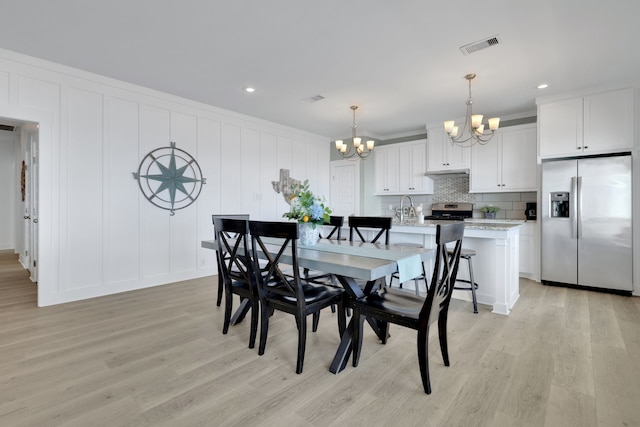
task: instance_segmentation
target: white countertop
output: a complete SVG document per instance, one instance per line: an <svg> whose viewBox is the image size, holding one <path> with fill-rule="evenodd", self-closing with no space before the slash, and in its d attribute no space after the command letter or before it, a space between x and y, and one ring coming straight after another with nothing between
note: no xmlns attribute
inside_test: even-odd
<svg viewBox="0 0 640 427"><path fill-rule="evenodd" d="M473 218L465 220L465 229L472 230L481 230L506 231L523 225L527 220L507 219L493 219ZM430 220L425 220L424 223L420 223L415 219L409 219L411 220L406 220L401 223L395 220L393 223L393 227L400 227L404 226L415 227L434 227L438 224L443 223L450 223L450 221Z"/></svg>

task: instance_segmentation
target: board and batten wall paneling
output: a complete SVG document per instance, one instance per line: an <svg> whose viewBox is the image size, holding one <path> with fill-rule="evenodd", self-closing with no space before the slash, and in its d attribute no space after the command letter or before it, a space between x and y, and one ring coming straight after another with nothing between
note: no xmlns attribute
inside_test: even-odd
<svg viewBox="0 0 640 427"><path fill-rule="evenodd" d="M297 168L295 166L293 151L293 141L289 137L278 136L277 141L277 166L275 175L273 181L278 181L280 177L279 174L280 169L288 169L290 174L289 177L296 179L301 179L296 173ZM285 202L284 198L280 195L277 199L277 211L283 213L289 210L289 204Z"/></svg>
<svg viewBox="0 0 640 427"><path fill-rule="evenodd" d="M221 159L223 159L220 166L222 180L220 196L220 214L230 214L243 213L240 195L241 189L241 181L245 178L242 175L240 166L242 162L241 157L241 127L235 124L223 123L221 131Z"/></svg>
<svg viewBox="0 0 640 427"><path fill-rule="evenodd" d="M166 276L170 273L171 257L171 218L168 211L154 206L140 193L138 198L141 205L140 227L141 231L142 272L144 279L151 282L161 276ZM142 160L148 153L158 148L169 145L171 138L171 110L148 105L144 105L142 109L141 132L142 139L138 162Z"/></svg>
<svg viewBox="0 0 640 427"><path fill-rule="evenodd" d="M240 171L242 178L239 183L240 187L241 203L241 212L250 214L250 218L260 218L260 210L259 201L256 195L256 189L259 188L259 184L261 160L259 156L259 132L254 129L243 128L241 132L240 158L243 160L240 163Z"/></svg>
<svg viewBox="0 0 640 427"><path fill-rule="evenodd" d="M279 180L279 171L277 163L277 136L271 133L263 132L260 135L259 153L260 159L259 184L260 210L259 214L261 218L272 220L280 220L282 214L278 215L278 201L282 199L282 193L276 193L271 182Z"/></svg>
<svg viewBox="0 0 640 427"><path fill-rule="evenodd" d="M171 274L194 271L197 267L197 247L196 243L197 233L197 207L194 203L177 211L175 215L171 217L170 266ZM171 115L171 141L176 142L176 147L182 149L194 157L197 150L197 120L195 116L173 111ZM176 195L177 201L185 196L177 190Z"/></svg>
<svg viewBox="0 0 640 427"><path fill-rule="evenodd" d="M218 274L213 271L215 267L215 252L208 249L202 248L200 241L214 239L214 232L211 215L216 212L220 212L220 188L221 184L220 167L221 162L220 151L220 137L221 127L220 122L201 118L198 121L198 138L197 159L202 171L203 176L207 183L203 185L201 193L196 203L197 207L197 231L198 235L197 240L199 268L211 268L211 274Z"/></svg>
<svg viewBox="0 0 640 427"><path fill-rule="evenodd" d="M109 112L107 123L108 156L107 161L109 173L108 185L107 222L108 229L107 244L107 257L106 264L108 272L107 283L111 286L122 286L128 283L133 284L140 279L140 238L138 226L140 211L138 200L140 193L138 183L133 177L133 172L137 172L138 167L139 123L139 103L119 98L112 98L108 100Z"/></svg>
<svg viewBox="0 0 640 427"><path fill-rule="evenodd" d="M38 305L44 306L215 274L215 254L200 248L200 240L212 238L211 213L240 212L246 208L253 217L280 220L290 206L272 188L271 181L279 180L279 168L291 169L294 179L322 179L320 158L326 158L327 169L329 152L315 147L325 146L327 138L164 93L0 49L0 113L5 118L40 124L40 243ZM140 192L132 173L137 171L140 162L151 150L168 146L172 140L197 159L207 181L197 202L171 216L168 211L152 205ZM242 168L244 157L248 157L248 164ZM329 189L328 172L325 185Z"/></svg>
<svg viewBox="0 0 640 427"><path fill-rule="evenodd" d="M9 95L10 91L9 82L9 73L7 72L0 72L0 103L4 103L8 104L9 102Z"/></svg>
<svg viewBox="0 0 640 427"><path fill-rule="evenodd" d="M69 290L100 287L103 282L103 249L102 251L104 217L103 188L104 183L103 98L102 94L81 89L69 88L67 100L67 143L63 150L66 167L62 169L65 173L62 179L66 203L64 227L67 244L65 253L67 262L65 271L61 273L66 275L65 288Z"/></svg>
<svg viewBox="0 0 640 427"><path fill-rule="evenodd" d="M61 101L61 85L54 82L23 76L18 77L19 97L19 106L42 109L56 113L59 113Z"/></svg>

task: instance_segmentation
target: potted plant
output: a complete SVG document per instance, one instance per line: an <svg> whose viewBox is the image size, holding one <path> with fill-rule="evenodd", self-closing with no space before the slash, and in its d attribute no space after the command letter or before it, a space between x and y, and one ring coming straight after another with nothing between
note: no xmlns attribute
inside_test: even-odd
<svg viewBox="0 0 640 427"><path fill-rule="evenodd" d="M484 213L484 217L486 218L493 219L495 218L496 214L500 209L499 207L491 205L488 205L481 208L480 207L480 211Z"/></svg>
<svg viewBox="0 0 640 427"><path fill-rule="evenodd" d="M283 214L283 217L297 221L299 225L299 237L303 245L312 245L316 243L319 237L320 228L317 226L330 222L331 209L325 205L324 200L314 195L309 188L308 179L301 184L296 185L292 188L293 192L290 201L290 211Z"/></svg>

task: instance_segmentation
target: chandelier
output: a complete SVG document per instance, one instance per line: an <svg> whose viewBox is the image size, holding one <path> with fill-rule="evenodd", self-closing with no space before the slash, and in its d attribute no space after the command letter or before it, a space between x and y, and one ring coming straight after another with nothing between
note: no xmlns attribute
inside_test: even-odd
<svg viewBox="0 0 640 427"><path fill-rule="evenodd" d="M482 145L486 144L493 136L495 132L498 128L500 119L496 117L487 119L490 133L485 134L485 125L482 123L483 115L479 114L474 114L472 109L473 103L471 88L471 82L476 76L476 74L467 74L464 78L468 80L469 88L469 92L466 104L466 112L465 123L461 130L455 125L455 121L452 120L444 122L444 128L451 140L452 144L457 144L463 146L470 147L478 143Z"/></svg>
<svg viewBox="0 0 640 427"><path fill-rule="evenodd" d="M367 158L372 152L374 148L374 140L366 140L366 146L362 143L362 139L356 136L356 130L357 128L355 118L355 114L358 107L354 105L350 107L353 112L352 137L352 145L348 145L342 140L336 140L334 145L343 158L348 159L356 155L363 159Z"/></svg>

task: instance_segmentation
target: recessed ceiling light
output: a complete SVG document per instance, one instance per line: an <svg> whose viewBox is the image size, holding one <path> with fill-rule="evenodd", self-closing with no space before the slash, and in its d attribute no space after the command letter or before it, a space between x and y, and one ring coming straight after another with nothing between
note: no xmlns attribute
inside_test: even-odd
<svg viewBox="0 0 640 427"><path fill-rule="evenodd" d="M251 87L247 87L243 88L244 91L248 93L252 93L255 92L255 88Z"/></svg>
<svg viewBox="0 0 640 427"><path fill-rule="evenodd" d="M548 87L548 84L544 83L539 85L536 87L539 89L544 89Z"/></svg>

